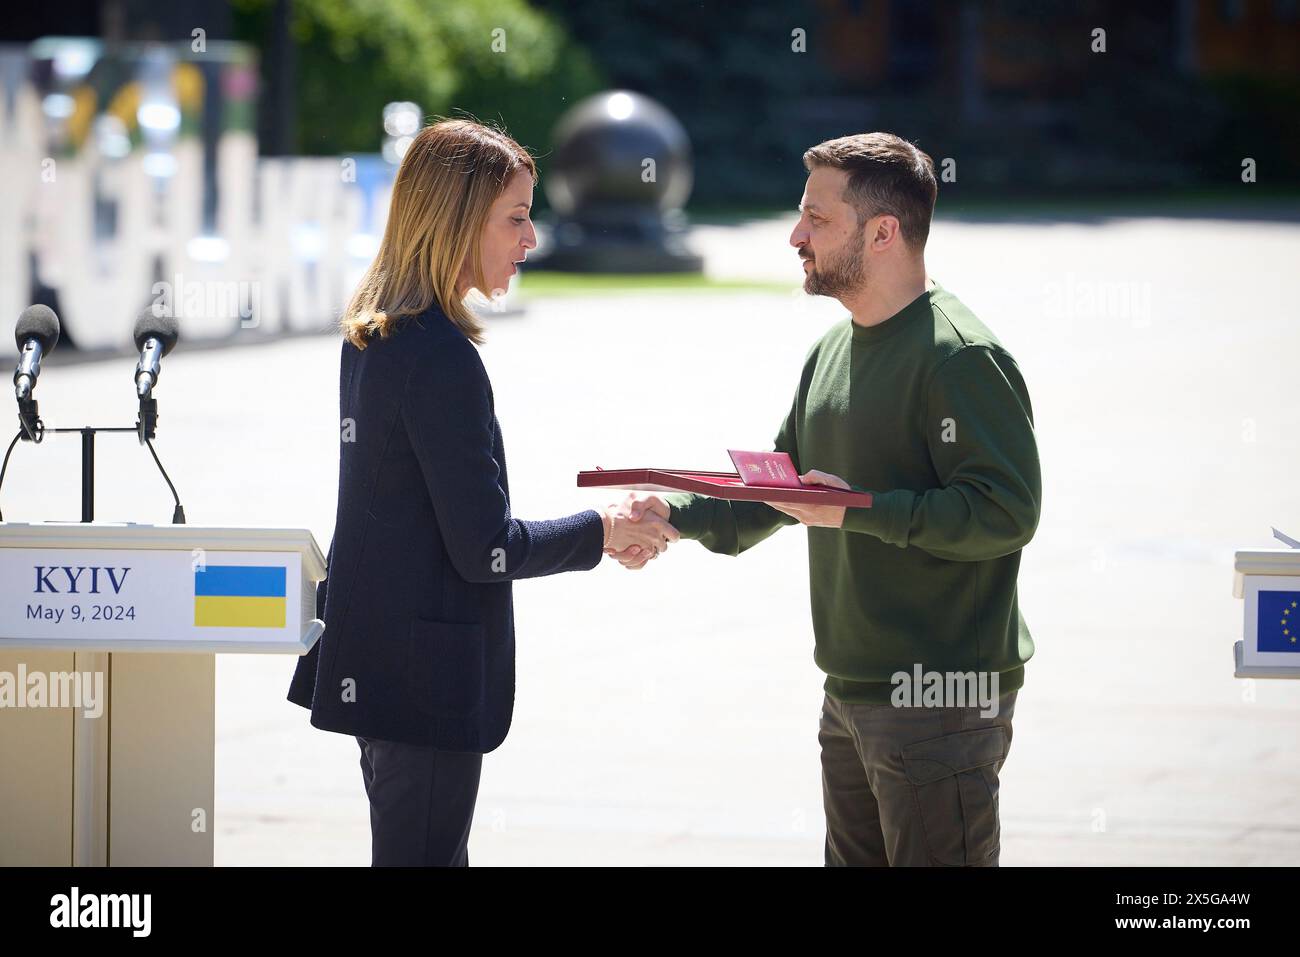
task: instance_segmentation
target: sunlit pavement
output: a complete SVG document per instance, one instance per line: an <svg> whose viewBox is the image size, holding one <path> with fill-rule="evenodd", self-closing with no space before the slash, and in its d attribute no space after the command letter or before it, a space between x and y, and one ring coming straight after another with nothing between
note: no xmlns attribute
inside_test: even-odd
<svg viewBox="0 0 1300 957"><path fill-rule="evenodd" d="M1231 595L1233 549L1268 544L1270 523L1300 535L1300 407L1294 391L1300 331L1294 312L1300 227L1289 224L1142 219L1106 223L937 223L929 247L930 271L989 324L1018 359L1033 398L1045 482L1042 524L1023 558L1020 600L1037 645L1016 709L1014 741L1001 777L1002 864L1300 864L1300 682L1234 680L1231 647L1241 634L1243 605ZM796 527L731 560L683 542L638 574L613 566L517 584L518 684L514 726L503 747L486 757L471 851L472 864L821 864L822 820L816 734L822 679L812 661L804 533ZM646 465L728 469L726 447L767 448L789 404L806 349L841 314L836 304L792 291L800 273L783 222L699 231L712 274L790 280L792 293L682 293L535 301L518 316L493 319L484 351L508 448L515 514L540 519L604 504L611 496L573 487L578 469ZM159 386L159 450L194 524L306 526L328 548L337 490L337 339L324 336L170 355ZM216 858L218 864L368 864L368 815L354 739L312 729L306 712L285 701L293 659L226 655L218 663ZM79 442L61 437L16 449L0 502L12 520L78 517ZM131 424L130 359L45 369L37 396L49 425ZM99 519L168 522L171 500L147 453L131 437L107 436L98 441Z"/></svg>

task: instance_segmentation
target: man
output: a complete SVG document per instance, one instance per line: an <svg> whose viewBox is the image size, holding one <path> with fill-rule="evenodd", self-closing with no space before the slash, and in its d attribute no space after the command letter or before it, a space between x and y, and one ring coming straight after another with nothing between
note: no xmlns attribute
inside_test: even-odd
<svg viewBox="0 0 1300 957"><path fill-rule="evenodd" d="M999 856L998 773L1010 749L1012 709L1034 646L1017 605L1017 578L1021 550L1032 537L1040 514L1041 482L1030 400L1016 363L995 337L955 296L928 279L923 255L937 190L931 158L891 133L868 133L826 141L803 155L809 175L791 242L802 259L807 293L835 297L850 313L810 349L790 412L777 435L774 448L790 454L804 482L871 492L871 508L734 502L695 495L631 496L635 511L653 510L712 551L735 556L795 521L807 525L815 662L827 673L820 731L827 865L997 865ZM619 559L633 568L655 556L620 554ZM981 688L979 707L962 689Z"/></svg>

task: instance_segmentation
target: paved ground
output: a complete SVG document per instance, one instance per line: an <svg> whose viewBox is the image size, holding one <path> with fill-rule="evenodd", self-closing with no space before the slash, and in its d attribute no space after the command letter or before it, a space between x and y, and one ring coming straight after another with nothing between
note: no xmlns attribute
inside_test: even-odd
<svg viewBox="0 0 1300 957"><path fill-rule="evenodd" d="M930 272L982 315L1019 359L1034 400L1045 479L1043 522L1022 563L1022 603L1038 648L1017 706L1015 738L1002 782L1003 864L1300 864L1300 682L1241 682L1232 677L1231 642L1241 634L1242 604L1231 596L1233 549L1267 543L1270 523L1300 535L1300 408L1294 388L1300 333L1294 310L1300 226L1270 223L1146 219L1065 223L939 222L931 239ZM474 864L819 864L822 831L816 737L821 678L812 662L803 532L789 528L740 559L719 558L687 542L638 575L611 566L518 585L519 688L514 727L505 745L486 759L471 854ZM644 464L726 468L725 447L766 447L787 407L806 348L839 314L835 304L793 294L739 293L544 301L493 323L485 352L508 445L517 515L541 519L604 503L604 496L573 488L577 469ZM176 352L164 365L159 450L181 491L191 522L308 526L327 547L335 517L338 342L313 336L240 349ZM284 700L293 660L226 655L218 666L216 854L218 864L368 864L368 821L354 740L310 728L306 713ZM128 360L47 369L38 390L50 424L133 422ZM12 519L78 516L78 444L67 439L16 451L2 501ZM147 455L128 437L100 442L100 518L169 521L170 500ZM789 223L700 230L712 273L798 279L797 263L784 243ZM770 383L758 399L736 400L741 369Z"/></svg>

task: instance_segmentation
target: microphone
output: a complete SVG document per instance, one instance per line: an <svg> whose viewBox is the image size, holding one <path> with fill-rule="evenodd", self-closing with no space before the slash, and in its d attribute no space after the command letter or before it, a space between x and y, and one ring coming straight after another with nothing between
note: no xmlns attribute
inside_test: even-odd
<svg viewBox="0 0 1300 957"><path fill-rule="evenodd" d="M20 401L30 400L39 375L42 356L53 351L60 337L60 326L58 318L49 307L42 305L31 305L21 313L15 329L15 338L19 354L19 361L14 374L15 396Z"/></svg>
<svg viewBox="0 0 1300 957"><path fill-rule="evenodd" d="M169 353L176 344L179 334L178 322L170 315L156 316L151 305L141 312L136 322L133 333L134 342L141 355L135 370L135 379L138 397L142 400L149 399L153 388L160 375L161 359Z"/></svg>

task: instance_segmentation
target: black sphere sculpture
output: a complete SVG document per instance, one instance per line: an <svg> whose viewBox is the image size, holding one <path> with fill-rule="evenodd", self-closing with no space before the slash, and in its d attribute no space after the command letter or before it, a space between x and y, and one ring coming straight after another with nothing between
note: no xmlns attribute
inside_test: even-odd
<svg viewBox="0 0 1300 957"><path fill-rule="evenodd" d="M630 91L606 91L578 102L559 119L552 135L553 157L542 184L556 217L546 255L528 265L553 270L608 273L700 272L703 260L684 246L685 217L681 209L690 193L693 176L690 144L684 128L667 109L649 98Z"/></svg>

